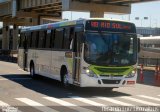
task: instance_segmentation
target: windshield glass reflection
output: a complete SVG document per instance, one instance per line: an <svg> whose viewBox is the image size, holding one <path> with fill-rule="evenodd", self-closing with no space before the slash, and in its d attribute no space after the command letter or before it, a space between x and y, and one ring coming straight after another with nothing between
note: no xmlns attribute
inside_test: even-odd
<svg viewBox="0 0 160 112"><path fill-rule="evenodd" d="M99 65L117 65L115 66L130 65L135 64L137 60L137 55L136 50L137 52L137 47L136 36L132 34L113 33L91 33L87 32L85 36L86 36L85 47L85 51L84 55L85 61L87 61L89 63Z"/></svg>

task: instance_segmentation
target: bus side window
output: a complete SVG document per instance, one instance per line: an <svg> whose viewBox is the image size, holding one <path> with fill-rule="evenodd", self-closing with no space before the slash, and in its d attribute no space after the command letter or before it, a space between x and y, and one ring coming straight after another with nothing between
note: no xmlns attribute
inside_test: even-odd
<svg viewBox="0 0 160 112"><path fill-rule="evenodd" d="M23 47L24 35L24 33L22 33L20 34L19 47Z"/></svg>
<svg viewBox="0 0 160 112"><path fill-rule="evenodd" d="M73 45L74 47L73 43L75 42L73 42L75 38L75 36L74 27L71 27L70 30L69 38L70 44L70 49L74 48Z"/></svg>
<svg viewBox="0 0 160 112"><path fill-rule="evenodd" d="M22 40L21 33L18 41L18 47L21 47L21 38Z"/></svg>
<svg viewBox="0 0 160 112"><path fill-rule="evenodd" d="M35 37L36 42L35 45L36 43L35 47L38 48L39 40L39 31L36 31L36 39Z"/></svg>
<svg viewBox="0 0 160 112"><path fill-rule="evenodd" d="M70 32L69 28L65 28L64 33L63 46L63 48L67 50L68 49L70 49L70 37L69 39Z"/></svg>
<svg viewBox="0 0 160 112"><path fill-rule="evenodd" d="M31 46L31 32L27 32L26 34L27 42L27 47L30 48Z"/></svg>
<svg viewBox="0 0 160 112"><path fill-rule="evenodd" d="M20 43L19 47L21 47L22 49L24 40L25 36L24 38L24 33L21 33L21 37L20 35L21 39L20 37Z"/></svg>
<svg viewBox="0 0 160 112"><path fill-rule="evenodd" d="M51 43L51 48L54 48L55 34L55 29L54 29L52 30L51 31L51 38L50 45Z"/></svg>
<svg viewBox="0 0 160 112"><path fill-rule="evenodd" d="M33 32L31 32L29 36L30 40L30 43L29 47L31 48L33 40L32 42L32 38Z"/></svg>
<svg viewBox="0 0 160 112"><path fill-rule="evenodd" d="M84 32L76 32L77 42L77 51L80 52L81 52L82 48L82 44L84 41Z"/></svg>
<svg viewBox="0 0 160 112"><path fill-rule="evenodd" d="M40 31L39 34L39 39L38 48L44 48L45 44L45 31Z"/></svg>
<svg viewBox="0 0 160 112"><path fill-rule="evenodd" d="M44 35L43 48L47 47L46 46L46 39L47 35L47 31L48 30L44 31Z"/></svg>
<svg viewBox="0 0 160 112"><path fill-rule="evenodd" d="M33 32L30 32L28 36L29 42L29 46L27 47L31 48L32 42L32 38Z"/></svg>
<svg viewBox="0 0 160 112"><path fill-rule="evenodd" d="M63 35L64 29L60 28L62 29L56 29L55 34L54 48L57 49L62 49L63 45L63 39L64 33Z"/></svg>
<svg viewBox="0 0 160 112"><path fill-rule="evenodd" d="M45 48L51 48L51 30L47 30L46 39L46 43L45 46L46 44Z"/></svg>
<svg viewBox="0 0 160 112"><path fill-rule="evenodd" d="M31 47L33 48L37 47L36 46L37 39L36 41L37 36L37 32L36 31L32 33L32 43Z"/></svg>
<svg viewBox="0 0 160 112"><path fill-rule="evenodd" d="M24 35L23 44L23 48L26 49L27 49L27 38L26 34L27 36L26 32Z"/></svg>

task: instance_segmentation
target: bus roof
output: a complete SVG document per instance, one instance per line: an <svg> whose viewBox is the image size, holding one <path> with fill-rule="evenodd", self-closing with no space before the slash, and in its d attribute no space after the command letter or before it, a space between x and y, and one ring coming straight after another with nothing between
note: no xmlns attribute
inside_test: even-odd
<svg viewBox="0 0 160 112"><path fill-rule="evenodd" d="M22 28L21 32L28 32L38 30L50 29L66 26L71 26L83 24L86 22L84 21L91 20L103 20L114 21L123 22L130 23L132 22L122 20L114 19L99 18L90 18L88 19L81 19L69 21L63 21L52 23L45 24L41 25L33 26Z"/></svg>
<svg viewBox="0 0 160 112"><path fill-rule="evenodd" d="M41 25L33 26L22 28L21 32L25 32L38 30L51 29L61 27L70 25L70 26L78 24L76 25L81 24L83 24L84 20L83 18L83 20L81 19L77 20L69 21L64 21L52 23L45 24Z"/></svg>

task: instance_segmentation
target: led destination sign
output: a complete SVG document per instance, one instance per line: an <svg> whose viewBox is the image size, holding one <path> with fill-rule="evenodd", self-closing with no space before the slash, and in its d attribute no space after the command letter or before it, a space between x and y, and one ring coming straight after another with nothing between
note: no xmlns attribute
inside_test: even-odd
<svg viewBox="0 0 160 112"><path fill-rule="evenodd" d="M118 32L122 32L135 33L136 31L134 24L126 22L112 21L98 20L90 20L86 22L86 30L95 31L109 31Z"/></svg>

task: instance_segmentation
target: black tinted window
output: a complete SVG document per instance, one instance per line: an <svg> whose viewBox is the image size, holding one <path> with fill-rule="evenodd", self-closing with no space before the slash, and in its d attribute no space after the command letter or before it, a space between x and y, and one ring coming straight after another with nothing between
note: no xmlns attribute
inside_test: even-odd
<svg viewBox="0 0 160 112"><path fill-rule="evenodd" d="M31 39L32 35L31 37L32 33L31 32L27 32L29 33L26 33L27 41L27 45L30 49L32 42L32 37Z"/></svg>
<svg viewBox="0 0 160 112"><path fill-rule="evenodd" d="M51 48L51 30L47 30L46 40L46 44L45 48Z"/></svg>
<svg viewBox="0 0 160 112"><path fill-rule="evenodd" d="M56 29L55 32L55 37L54 44L54 48L61 49L62 49L63 45L63 37L64 33L63 35L64 30L62 29Z"/></svg>
<svg viewBox="0 0 160 112"><path fill-rule="evenodd" d="M70 29L69 28L65 28L64 33L64 37L63 48L66 49L70 49L70 40L71 42L70 35Z"/></svg>
<svg viewBox="0 0 160 112"><path fill-rule="evenodd" d="M38 40L37 39L37 34L38 34L36 31L32 33L32 43L31 47L34 48L38 47L37 46L38 41L37 43Z"/></svg>
<svg viewBox="0 0 160 112"><path fill-rule="evenodd" d="M40 31L39 34L39 39L38 48L44 48L45 47L46 35L46 31Z"/></svg>
<svg viewBox="0 0 160 112"><path fill-rule="evenodd" d="M25 37L24 33L22 33L20 34L19 47L23 47L23 44Z"/></svg>

